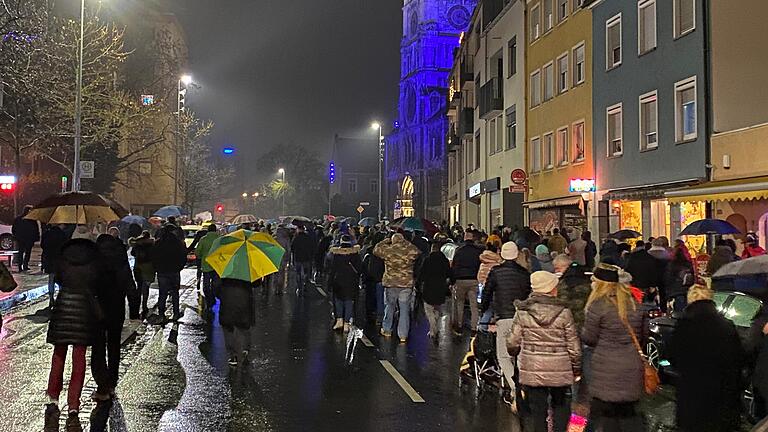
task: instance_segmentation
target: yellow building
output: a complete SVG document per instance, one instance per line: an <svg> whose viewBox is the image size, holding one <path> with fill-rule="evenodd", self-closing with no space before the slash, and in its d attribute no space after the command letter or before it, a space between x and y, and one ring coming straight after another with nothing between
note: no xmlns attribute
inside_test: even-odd
<svg viewBox="0 0 768 432"><path fill-rule="evenodd" d="M588 224L588 204L594 178L592 151L592 31L591 12L584 4L586 0L528 0L526 4L526 71L527 75L526 160L529 187L526 201L528 226L540 231L547 231L557 227L564 227L579 231L586 229Z"/></svg>

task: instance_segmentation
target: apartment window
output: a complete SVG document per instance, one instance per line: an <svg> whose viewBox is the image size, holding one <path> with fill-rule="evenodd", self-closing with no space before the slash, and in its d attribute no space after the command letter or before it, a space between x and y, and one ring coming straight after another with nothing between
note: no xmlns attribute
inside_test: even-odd
<svg viewBox="0 0 768 432"><path fill-rule="evenodd" d="M579 9L583 7L584 3L585 0L574 0L573 7L573 11L575 12Z"/></svg>
<svg viewBox="0 0 768 432"><path fill-rule="evenodd" d="M508 43L508 53L509 57L508 61L509 67L509 77L514 76L517 71L517 51L516 36L513 36L511 40Z"/></svg>
<svg viewBox="0 0 768 432"><path fill-rule="evenodd" d="M355 179L351 179L349 180L348 181L348 192L351 193L357 193L357 180Z"/></svg>
<svg viewBox="0 0 768 432"><path fill-rule="evenodd" d="M557 163L558 167L569 163L569 153L568 130L567 126L557 130L556 141Z"/></svg>
<svg viewBox="0 0 768 432"><path fill-rule="evenodd" d="M572 129L572 148L573 162L579 162L584 160L585 156L585 145L584 141L585 123L583 122L578 122L573 124Z"/></svg>
<svg viewBox="0 0 768 432"><path fill-rule="evenodd" d="M621 14L619 14L606 21L606 70L612 69L620 65L622 60L621 28Z"/></svg>
<svg viewBox="0 0 768 432"><path fill-rule="evenodd" d="M543 11L544 29L544 33L552 29L554 23L553 16L553 0L543 0Z"/></svg>
<svg viewBox="0 0 768 432"><path fill-rule="evenodd" d="M567 18L569 9L569 0L556 0L558 5L558 23L562 22L563 21Z"/></svg>
<svg viewBox="0 0 768 432"><path fill-rule="evenodd" d="M371 180L370 183L369 192L372 194L378 193L378 180Z"/></svg>
<svg viewBox="0 0 768 432"><path fill-rule="evenodd" d="M539 70L537 70L531 74L530 79L530 103L531 107L535 107L541 104L541 74Z"/></svg>
<svg viewBox="0 0 768 432"><path fill-rule="evenodd" d="M466 163L466 171L468 175L474 171L474 153L473 146L474 142L471 138L465 142L467 142L467 147L465 155Z"/></svg>
<svg viewBox="0 0 768 432"><path fill-rule="evenodd" d="M490 156L496 153L496 143L495 145L496 139L496 119L494 118L486 123L488 142L487 141L488 152Z"/></svg>
<svg viewBox="0 0 768 432"><path fill-rule="evenodd" d="M554 66L552 62L551 62L544 66L543 71L543 76L544 84L543 82L544 96L544 101L547 101L553 98L554 90Z"/></svg>
<svg viewBox="0 0 768 432"><path fill-rule="evenodd" d="M499 115L496 119L496 125L495 123L496 132L496 152L500 152L504 150L504 127L503 116Z"/></svg>
<svg viewBox="0 0 768 432"><path fill-rule="evenodd" d="M608 154L609 157L616 156L621 156L623 153L623 140L622 107L622 103L611 107L607 108L606 115Z"/></svg>
<svg viewBox="0 0 768 432"><path fill-rule="evenodd" d="M695 0L673 0L674 30L674 37L677 38L689 33L695 29Z"/></svg>
<svg viewBox="0 0 768 432"><path fill-rule="evenodd" d="M516 148L516 135L517 131L516 110L516 106L514 105L507 109L506 113L506 117L507 139L506 141L507 149L512 149Z"/></svg>
<svg viewBox="0 0 768 432"><path fill-rule="evenodd" d="M657 45L656 14L656 0L647 0L638 3L638 54L641 55L655 49Z"/></svg>
<svg viewBox="0 0 768 432"><path fill-rule="evenodd" d="M554 158L554 137L552 133L548 133L543 136L542 151L542 164L545 169L553 168L554 164L553 160Z"/></svg>
<svg viewBox="0 0 768 432"><path fill-rule="evenodd" d="M569 61L568 54L567 52L557 59L557 69L558 79L557 78L558 85L557 87L559 95L567 91L569 86L568 70L569 66Z"/></svg>
<svg viewBox="0 0 768 432"><path fill-rule="evenodd" d="M585 59L585 45L583 42L572 49L572 55L574 64L573 71L573 85L576 86L584 82L586 78Z"/></svg>
<svg viewBox="0 0 768 432"><path fill-rule="evenodd" d="M541 139L538 137L536 137L531 139L530 153L531 169L532 172L536 172L541 170Z"/></svg>
<svg viewBox="0 0 768 432"><path fill-rule="evenodd" d="M474 163L475 161L474 170L481 168L480 167L481 155L480 132L478 129L475 134L475 146Z"/></svg>
<svg viewBox="0 0 768 432"><path fill-rule="evenodd" d="M538 39L541 35L541 9L539 3L531 7L529 16L530 20L530 39L532 42Z"/></svg>
<svg viewBox="0 0 768 432"><path fill-rule="evenodd" d="M463 179L465 167L466 167L464 157L464 149L461 145L458 150L457 155L456 161L457 181Z"/></svg>
<svg viewBox="0 0 768 432"><path fill-rule="evenodd" d="M676 141L678 142L696 139L697 135L697 106L696 83L696 76L675 84L675 113L676 135Z"/></svg>
<svg viewBox="0 0 768 432"><path fill-rule="evenodd" d="M653 91L640 97L639 101L640 115L640 150L648 150L658 147L658 122L657 99L657 92Z"/></svg>

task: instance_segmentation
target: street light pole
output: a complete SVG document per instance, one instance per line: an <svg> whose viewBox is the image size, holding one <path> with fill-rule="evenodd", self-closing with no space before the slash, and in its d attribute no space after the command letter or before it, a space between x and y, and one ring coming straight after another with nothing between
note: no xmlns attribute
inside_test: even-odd
<svg viewBox="0 0 768 432"><path fill-rule="evenodd" d="M382 174L383 152L383 140L382 125L377 122L372 124L372 129L378 129L378 156L377 154L378 162L378 178L377 182L378 190L378 212L377 215L380 222L382 219Z"/></svg>
<svg viewBox="0 0 768 432"><path fill-rule="evenodd" d="M74 163L73 172L72 191L76 192L80 190L80 151L82 136L82 92L83 70L84 40L85 0L81 0L80 17L80 35L78 49L78 65L76 77L76 90L75 113L74 138Z"/></svg>
<svg viewBox="0 0 768 432"><path fill-rule="evenodd" d="M285 170L281 167L278 171L279 175L280 173L282 177L282 216L286 216L285 211L285 195L286 191L285 176Z"/></svg>
<svg viewBox="0 0 768 432"><path fill-rule="evenodd" d="M177 91L176 132L176 137L174 149L175 160L174 167L174 192L173 201L174 205L178 205L179 181L179 167L180 163L179 147L184 144L184 139L181 134L181 118L182 112L185 108L187 87L192 83L192 77L186 74L179 77L177 84Z"/></svg>

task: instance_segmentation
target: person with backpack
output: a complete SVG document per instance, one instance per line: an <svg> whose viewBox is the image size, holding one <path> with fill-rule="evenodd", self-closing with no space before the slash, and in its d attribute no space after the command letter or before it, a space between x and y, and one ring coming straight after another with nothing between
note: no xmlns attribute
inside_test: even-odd
<svg viewBox="0 0 768 432"><path fill-rule="evenodd" d="M439 332L438 321L443 314L442 307L450 293L448 282L451 276L451 270L449 262L445 255L441 251L441 244L438 242L432 242L431 251L423 263L417 284L420 295L424 305L424 311L429 324L429 329L428 336L435 340L437 339Z"/></svg>
<svg viewBox="0 0 768 432"><path fill-rule="evenodd" d="M186 264L186 247L184 243L176 234L176 227L169 224L160 230L152 250L152 262L157 274L159 289L159 294L157 306L161 320L165 323L166 300L170 294L173 311L172 321L177 321L181 318L179 299L181 281L180 273Z"/></svg>

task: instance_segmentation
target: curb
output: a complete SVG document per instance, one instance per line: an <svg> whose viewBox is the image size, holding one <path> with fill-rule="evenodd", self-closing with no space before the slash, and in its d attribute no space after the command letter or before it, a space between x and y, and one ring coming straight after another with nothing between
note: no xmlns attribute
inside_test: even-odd
<svg viewBox="0 0 768 432"><path fill-rule="evenodd" d="M35 300L43 296L48 294L48 284L35 288L17 293L0 301L0 312L5 312L22 303Z"/></svg>

